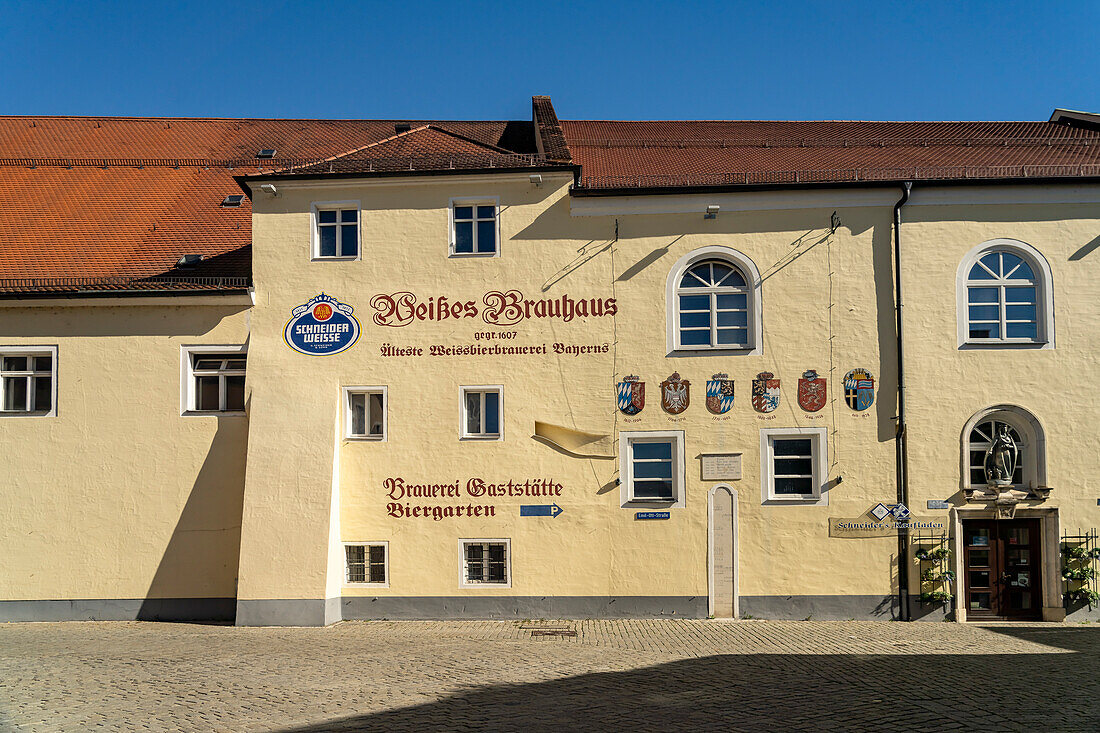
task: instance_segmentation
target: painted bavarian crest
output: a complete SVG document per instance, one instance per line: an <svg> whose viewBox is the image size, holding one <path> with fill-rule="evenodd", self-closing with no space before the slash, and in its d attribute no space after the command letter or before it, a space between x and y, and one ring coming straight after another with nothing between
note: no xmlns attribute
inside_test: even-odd
<svg viewBox="0 0 1100 733"><path fill-rule="evenodd" d="M679 373L674 373L665 381L660 383L662 408L667 412L674 415L682 413L688 408L690 401L690 381L681 380Z"/></svg>
<svg viewBox="0 0 1100 733"><path fill-rule="evenodd" d="M638 376L627 376L617 384L617 401L618 409L625 414L631 416L638 414L643 410L645 402L645 383L640 381Z"/></svg>
<svg viewBox="0 0 1100 733"><path fill-rule="evenodd" d="M706 384L706 407L712 413L718 415L728 412L734 404L734 381L729 379L726 373L714 374Z"/></svg>
<svg viewBox="0 0 1100 733"><path fill-rule="evenodd" d="M353 308L324 293L320 293L306 303L293 309L291 318L284 329L284 339L288 346L301 353L316 356L325 356L337 354L353 346L358 340L360 333L360 324L352 314Z"/></svg>
<svg viewBox="0 0 1100 733"><path fill-rule="evenodd" d="M858 368L850 371L844 377L844 387L845 401L853 410L860 411L868 409L874 403L874 379L872 373L865 369Z"/></svg>
<svg viewBox="0 0 1100 733"><path fill-rule="evenodd" d="M780 395L780 380L775 378L773 374L768 372L761 372L752 380L751 401L753 408L757 411L763 413L770 413L778 408Z"/></svg>
<svg viewBox="0 0 1100 733"><path fill-rule="evenodd" d="M820 378L815 370L806 370L798 382L798 402L801 408L808 412L816 412L822 409L826 403L827 384L825 380Z"/></svg>

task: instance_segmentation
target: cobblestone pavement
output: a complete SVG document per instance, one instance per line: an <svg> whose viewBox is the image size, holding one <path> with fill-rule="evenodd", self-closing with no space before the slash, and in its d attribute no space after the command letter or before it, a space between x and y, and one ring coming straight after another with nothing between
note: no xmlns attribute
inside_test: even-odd
<svg viewBox="0 0 1100 733"><path fill-rule="evenodd" d="M565 622L348 622L327 628L251 628L132 622L0 624L0 731L142 730L293 731L356 730L669 730L800 731L863 730L1100 731L1100 625L979 625L935 623L634 620ZM556 627L578 632L576 638L538 634Z"/></svg>

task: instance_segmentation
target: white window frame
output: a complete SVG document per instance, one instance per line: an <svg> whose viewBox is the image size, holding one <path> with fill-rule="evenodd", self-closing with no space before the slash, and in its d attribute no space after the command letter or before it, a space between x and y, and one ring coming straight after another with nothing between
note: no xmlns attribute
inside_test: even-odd
<svg viewBox="0 0 1100 733"><path fill-rule="evenodd" d="M828 447L826 427L793 427L791 428L766 428L760 430L760 441L761 489L762 503L766 505L785 505L828 506ZM799 439L810 438L812 449L813 481L814 491L809 494L790 495L786 494L776 494L774 490L774 460L773 448L775 439Z"/></svg>
<svg viewBox="0 0 1100 733"><path fill-rule="evenodd" d="M460 387L460 440L486 441L502 441L504 437L504 420L503 385L466 385ZM495 392L498 396L498 426L499 430L498 434L478 433L471 433L467 432L466 395L470 392ZM481 423L483 427L485 421L484 396L481 397Z"/></svg>
<svg viewBox="0 0 1100 733"><path fill-rule="evenodd" d="M716 245L699 248L684 255L670 269L666 282L666 347L669 355L704 355L711 354L734 355L757 355L762 353L762 283L760 273L754 262L746 255L730 247ZM735 347L719 346L680 345L679 302L677 295L679 284L685 273L693 266L703 261L712 259L726 261L741 272L745 278L747 286L747 309L748 345Z"/></svg>
<svg viewBox="0 0 1100 733"><path fill-rule="evenodd" d="M686 476L685 431L621 431L619 435L620 481L620 500L622 508L656 507L665 508L682 508L686 506ZM673 496L671 500L634 497L633 467L631 446L637 442L669 442L673 444Z"/></svg>
<svg viewBox="0 0 1100 733"><path fill-rule="evenodd" d="M961 437L961 486L964 490L986 488L985 482L974 486L970 480L970 455L971 449L970 436L976 426L989 420L1004 422L1012 426L1024 442L1026 451L1022 457L1022 484L1010 487L1023 490L1047 485L1045 430L1039 420L1029 411L1016 405L1001 404L987 407L977 412L965 423Z"/></svg>
<svg viewBox="0 0 1100 733"><path fill-rule="evenodd" d="M459 587L466 589L480 589L511 588L513 579L512 574L512 556L510 538L502 538L486 539L480 538L463 538L459 540L460 567ZM480 582L467 582L467 557L466 548L468 544L503 544L505 548L505 567L506 581L502 583L484 581Z"/></svg>
<svg viewBox="0 0 1100 733"><path fill-rule="evenodd" d="M343 402L345 417L345 425L344 436L346 440L381 442L388 442L388 386L348 386L342 388ZM350 401L353 394L380 394L382 398L382 432L381 436L368 434L364 435L354 434L352 428L353 415ZM367 402L369 409L369 398ZM369 423L369 413L367 417Z"/></svg>
<svg viewBox="0 0 1100 733"><path fill-rule="evenodd" d="M348 587L363 587L386 588L390 587L390 557L388 541L346 541L342 543L344 549L344 579L343 586ZM365 577L369 578L370 563L369 556L369 547L374 546L382 546L384 550L384 565L385 581L381 583L368 581L350 581L350 567L348 563L346 547L361 546L365 548L366 572Z"/></svg>
<svg viewBox="0 0 1100 733"><path fill-rule="evenodd" d="M1029 244L1018 240L1001 238L987 241L971 249L960 262L957 273L957 336L959 349L981 349L1028 348L1055 349L1055 327L1052 271L1048 262L1039 250ZM1035 339L1005 337L993 339L971 338L969 334L969 287L998 287L998 281L994 280L970 283L969 276L972 269L982 257L994 251L1008 252L1019 257L1031 267L1034 278L1037 335ZM1004 308L1003 299L998 305Z"/></svg>
<svg viewBox="0 0 1100 733"><path fill-rule="evenodd" d="M482 197L462 197L450 199L448 220L449 232L448 256L456 258L478 257L485 258L500 257L502 247L501 243L500 210L499 197L489 196ZM456 206L473 206L474 224L473 228L474 244L474 251L469 253L459 253L455 251L456 243L455 212ZM477 252L477 206L494 206L495 234L495 252Z"/></svg>
<svg viewBox="0 0 1100 733"><path fill-rule="evenodd" d="M5 345L0 347L0 370L2 370L2 357L42 357L47 356L51 357L51 390L50 409L46 411L5 411L0 409L0 417L9 418L23 418L56 417L57 413L58 369L58 347L54 345ZM28 401L32 398L34 388L33 378L28 380ZM0 377L0 407L4 404L3 399L4 381ZM31 370L24 373L20 372L18 376L34 377L35 372Z"/></svg>
<svg viewBox="0 0 1100 733"><path fill-rule="evenodd" d="M361 202L357 200L350 200L346 201L335 201L315 202L311 204L310 231L310 260L323 262L334 261L356 261L361 259L363 250L362 219ZM354 209L356 213L357 241L357 252L355 256L320 256L320 232L319 211L338 211ZM337 240L338 252L340 245L340 238L338 235ZM340 216L337 216L337 226L339 226Z"/></svg>
<svg viewBox="0 0 1100 733"><path fill-rule="evenodd" d="M181 369L180 412L181 416L205 416L228 417L242 416L246 414L244 410L236 411L211 411L194 409L195 399L195 383L192 356L196 354L239 354L247 356L247 345L238 344L230 345L181 345ZM246 391L247 389L247 363L246 365Z"/></svg>

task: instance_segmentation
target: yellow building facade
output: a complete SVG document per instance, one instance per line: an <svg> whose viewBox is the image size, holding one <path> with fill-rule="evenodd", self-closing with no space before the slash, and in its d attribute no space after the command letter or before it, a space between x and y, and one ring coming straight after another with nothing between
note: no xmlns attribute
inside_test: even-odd
<svg viewBox="0 0 1100 733"><path fill-rule="evenodd" d="M232 174L251 201L251 287L246 294L158 298L11 300L2 311L6 355L51 355L56 396L45 414L4 416L7 471L15 488L7 506L0 611L6 618L233 617L238 625L321 625L344 619L461 618L674 617L944 619L1087 617L1100 501L1088 486L1099 460L1084 440L1100 320L1095 270L1100 184L1084 176L966 183L901 175L895 180L762 184L586 185L584 140L565 126L571 160L550 155L555 126L535 104L538 154L523 164L377 171L374 162ZM379 145L438 134L432 127L398 126ZM79 543L58 542L79 529Z"/></svg>

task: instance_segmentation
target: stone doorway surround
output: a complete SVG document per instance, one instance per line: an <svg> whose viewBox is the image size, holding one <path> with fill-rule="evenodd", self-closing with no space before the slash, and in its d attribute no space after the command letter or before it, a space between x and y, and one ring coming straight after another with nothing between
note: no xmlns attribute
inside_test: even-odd
<svg viewBox="0 0 1100 733"><path fill-rule="evenodd" d="M1021 506L1015 509L1013 519L1039 519L1041 549L1042 621L1062 622L1066 616L1062 594L1060 532L1059 511L1057 507ZM952 507L950 514L952 536L953 568L955 572L956 621L967 622L967 611L964 594L959 588L965 588L965 554L963 530L963 521L978 519L998 519L998 508L993 504L985 506L974 506Z"/></svg>

